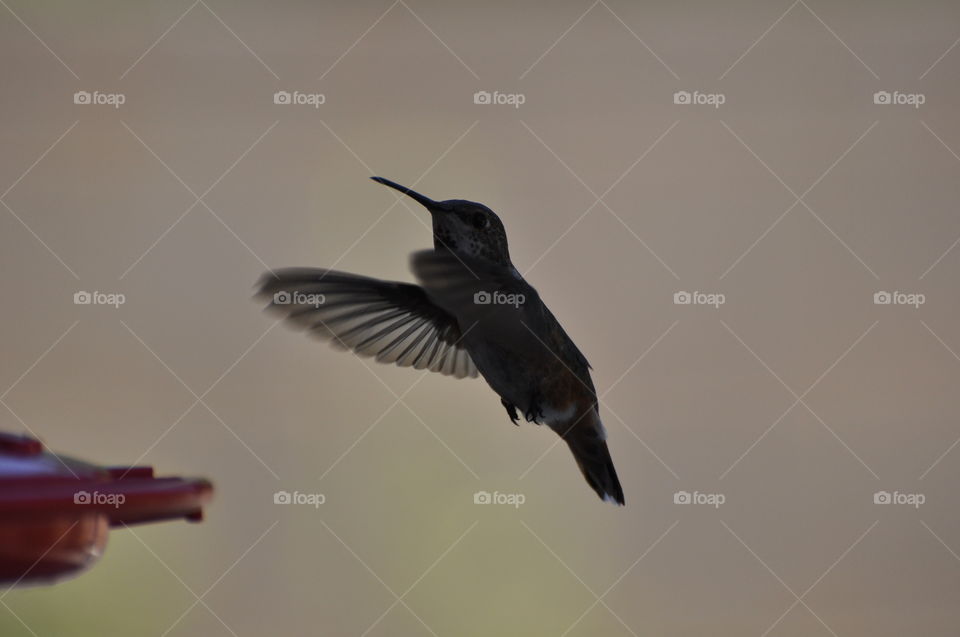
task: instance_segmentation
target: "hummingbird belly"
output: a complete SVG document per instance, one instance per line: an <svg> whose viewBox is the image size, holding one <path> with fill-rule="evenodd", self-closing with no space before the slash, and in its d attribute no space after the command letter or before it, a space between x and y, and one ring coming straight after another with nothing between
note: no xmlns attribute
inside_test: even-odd
<svg viewBox="0 0 960 637"><path fill-rule="evenodd" d="M536 367L521 352L505 348L496 344L485 343L476 347L469 347L468 350L480 373L495 392L507 402L515 406L523 412L528 412L535 402L540 389L538 376L546 371Z"/></svg>
<svg viewBox="0 0 960 637"><path fill-rule="evenodd" d="M480 373L496 393L506 402L514 406L523 414L532 414L536 422L553 426L568 421L577 414L592 408L594 399L590 393L562 362L555 358L547 359L541 356L530 356L531 352L507 348L493 344L468 349Z"/></svg>

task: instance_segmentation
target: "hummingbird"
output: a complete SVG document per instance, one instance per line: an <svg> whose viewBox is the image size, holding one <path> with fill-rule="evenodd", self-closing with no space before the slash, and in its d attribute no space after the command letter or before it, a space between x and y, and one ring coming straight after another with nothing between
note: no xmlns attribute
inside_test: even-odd
<svg viewBox="0 0 960 637"><path fill-rule="evenodd" d="M279 313L289 323L330 342L334 346L382 362L461 378L482 376L499 397L511 421L518 426L521 413L526 421L548 426L565 441L587 483L603 500L622 506L625 498L609 451L588 362L531 285L521 275L511 261L505 228L497 214L483 204L458 199L436 201L390 180L372 176L373 180L400 192L422 205L431 215L434 247L411 254L410 267L419 284L389 281L329 269L311 268L285 268L266 273L260 280L257 298L270 301L266 309Z"/></svg>

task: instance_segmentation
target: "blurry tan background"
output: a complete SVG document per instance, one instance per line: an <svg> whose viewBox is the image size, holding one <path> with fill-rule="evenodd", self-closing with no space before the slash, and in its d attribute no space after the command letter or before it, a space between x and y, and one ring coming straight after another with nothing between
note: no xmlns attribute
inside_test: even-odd
<svg viewBox="0 0 960 637"><path fill-rule="evenodd" d="M272 2L46 3L4 0L1 15L0 283L3 295L0 428L37 434L54 450L105 463L150 463L161 473L208 476L218 488L203 524L170 523L114 532L103 560L89 573L54 587L11 591L0 596L0 635L955 635L960 617L960 517L955 486L960 475L959 353L960 196L960 7L951 2L673 2L447 3L419 0L349 3ZM278 326L249 297L266 267L313 264L408 281L407 254L430 244L426 213L366 178L373 173L413 186L432 197L477 199L499 212L509 230L512 256L590 359L627 504L622 510L598 501L551 432L526 424L516 429L483 381L459 381L362 361ZM122 307L73 304L77 291L123 293ZM873 304L877 291L926 295L922 307ZM325 495L320 507L273 504L279 490ZM475 491L523 494L523 506L475 505ZM720 308L673 303L680 291L724 294ZM124 94L122 107L73 103L77 91ZM276 90L324 95L322 106L273 103ZM723 94L722 106L673 103L676 91ZM922 106L873 103L876 91L923 94ZM877 491L923 494L923 506L873 503ZM473 103L477 91L524 95L522 106ZM722 506L673 503L680 491L723 495Z"/></svg>

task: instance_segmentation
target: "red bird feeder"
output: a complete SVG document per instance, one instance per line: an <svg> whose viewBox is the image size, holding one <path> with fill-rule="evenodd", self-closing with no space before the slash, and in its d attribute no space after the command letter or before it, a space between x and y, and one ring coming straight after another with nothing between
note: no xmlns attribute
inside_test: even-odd
<svg viewBox="0 0 960 637"><path fill-rule="evenodd" d="M47 452L40 441L29 437L0 432L0 586L47 583L77 574L94 564L103 553L111 527L183 518L189 521L201 521L203 507L212 497L212 485L208 480L173 477L155 478L151 467L103 467Z"/></svg>

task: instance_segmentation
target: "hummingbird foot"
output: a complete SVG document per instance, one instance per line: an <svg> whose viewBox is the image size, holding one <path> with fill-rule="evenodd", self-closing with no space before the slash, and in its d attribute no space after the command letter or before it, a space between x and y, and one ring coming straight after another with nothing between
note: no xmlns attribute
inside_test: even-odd
<svg viewBox="0 0 960 637"><path fill-rule="evenodd" d="M512 422L517 426L519 426L519 417L515 406L503 399L501 399L501 403L505 408Z"/></svg>
<svg viewBox="0 0 960 637"><path fill-rule="evenodd" d="M527 422L535 422L539 423L543 418L543 414L542 410L539 405L535 403L531 403L530 407L528 409L525 414L525 418Z"/></svg>

